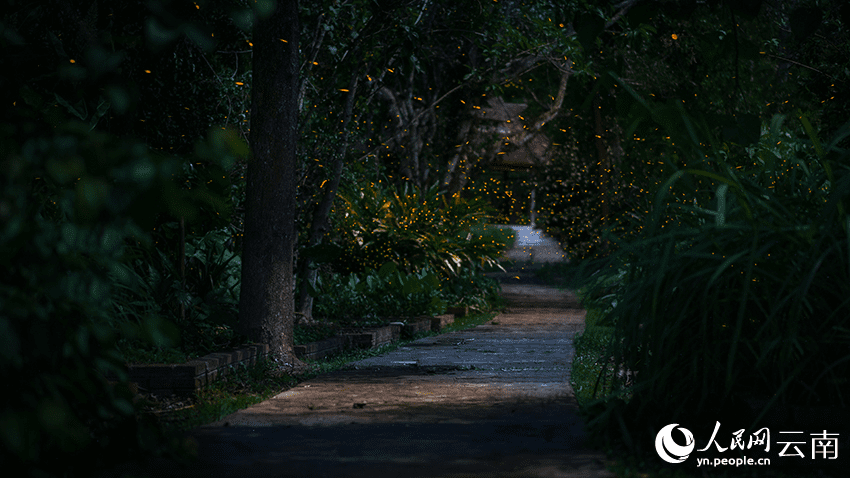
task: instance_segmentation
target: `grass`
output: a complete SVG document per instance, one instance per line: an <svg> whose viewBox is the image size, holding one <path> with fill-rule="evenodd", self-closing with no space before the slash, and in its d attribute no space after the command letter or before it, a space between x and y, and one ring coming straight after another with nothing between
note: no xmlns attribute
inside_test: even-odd
<svg viewBox="0 0 850 478"><path fill-rule="evenodd" d="M810 475L804 470L782 470L775 467L752 467L740 469L718 468L697 468L690 462L687 467L674 465L663 467L648 462L643 458L626 454L621 450L606 449L609 460L609 469L619 478L765 478L798 478L806 476L816 476L825 478L836 476L819 470L813 470ZM603 367L607 366L609 373L614 371L613 365L605 359L614 328L600 324L604 318L604 313L599 309L591 308L587 310L585 330L575 341L575 355L572 366L571 382L579 407L588 419L588 408L594 404L603 393L594 393L594 389L601 386L596 382Z"/></svg>
<svg viewBox="0 0 850 478"><path fill-rule="evenodd" d="M154 400L149 398L145 404L146 414L155 418L169 430L186 430L217 421L230 414L270 398L320 374L342 369L352 362L388 353L417 339L438 334L430 331L422 333L411 339L397 342L373 349L361 349L349 350L318 360L304 360L312 366L312 372L298 376L276 374L272 364L265 362L249 367L242 367L232 372L229 376L198 392L192 399L174 400ZM495 316L495 312L479 314L471 314L463 317L456 318L454 323L444 328L442 333L468 329L487 322Z"/></svg>
<svg viewBox="0 0 850 478"><path fill-rule="evenodd" d="M287 375L275 374L271 362L262 362L253 366L236 368L225 378L197 392L196 396L180 399L146 399L145 414L152 416L167 429L176 430L187 430L216 421L234 412L248 407L296 385L300 379Z"/></svg>
<svg viewBox="0 0 850 478"><path fill-rule="evenodd" d="M598 398L598 377L604 365L609 365L609 372L614 370L605 358L607 348L613 332L613 327L602 326L598 324L603 315L599 309L589 309L586 314L584 332L575 338L575 354L572 365L571 384L580 407L586 407Z"/></svg>

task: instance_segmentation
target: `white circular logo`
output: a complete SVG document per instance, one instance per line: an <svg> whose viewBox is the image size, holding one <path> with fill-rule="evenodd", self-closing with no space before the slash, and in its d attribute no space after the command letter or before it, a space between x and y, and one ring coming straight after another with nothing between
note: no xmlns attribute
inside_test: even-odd
<svg viewBox="0 0 850 478"><path fill-rule="evenodd" d="M688 430L684 428L678 428L685 437L685 442L684 446L677 444L672 437L672 432L679 424L669 424L661 429L656 436L655 443L657 453L661 458L669 463L681 463L686 460L695 447L695 442L692 433Z"/></svg>

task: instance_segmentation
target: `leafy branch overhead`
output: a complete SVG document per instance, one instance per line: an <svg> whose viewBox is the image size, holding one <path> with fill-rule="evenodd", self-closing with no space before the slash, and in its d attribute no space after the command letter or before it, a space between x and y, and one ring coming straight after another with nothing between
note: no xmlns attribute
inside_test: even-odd
<svg viewBox="0 0 850 478"><path fill-rule="evenodd" d="M366 79L357 99L355 115L361 141L355 143L363 155L359 161L369 158L392 167L399 175L423 187L439 180L445 184L458 183L453 178L464 170L444 166L458 161L439 160L440 150L453 150L452 144L467 144L475 133L462 126L459 131L446 127L477 105L475 97L495 86L517 81L537 68L551 68L564 74L558 79L552 104L545 113L528 121L531 133L536 133L561 111L567 79L576 71L575 58L583 57L581 44L576 38L573 20L564 17L578 11L577 7L555 8L542 2L478 4L472 11L449 2L403 2L371 7L373 15L364 18L355 1L328 4L336 16L317 15L311 41L305 49L302 84L303 104L319 108L319 98L355 94L352 90L327 73L328 69L347 68L353 76ZM628 1L613 12L608 27L613 26L632 4ZM327 120L332 115L342 119L334 124L347 123L339 114L328 109ZM588 32L581 30L580 38L592 44ZM592 14L606 27L601 14ZM528 139L523 136L517 144L521 147ZM587 67L577 66L587 73Z"/></svg>

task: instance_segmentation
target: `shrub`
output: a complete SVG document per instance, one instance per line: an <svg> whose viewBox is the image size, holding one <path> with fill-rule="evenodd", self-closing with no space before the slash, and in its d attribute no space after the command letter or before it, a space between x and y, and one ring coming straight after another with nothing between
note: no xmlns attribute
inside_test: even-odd
<svg viewBox="0 0 850 478"><path fill-rule="evenodd" d="M0 211L0 245L3 274L0 290L0 379L16 392L3 395L0 416L0 456L3 462L44 474L87 474L91 466L139 449L155 450L167 443L154 428L137 419L124 365L114 346L119 321L112 314L117 282L132 288L132 279L125 274L126 243L147 240L140 227L158 207L147 195L154 191L178 205L181 200L168 194L172 164L150 154L144 146L95 132L86 124L67 122L53 129L31 131L25 140L16 135L15 126L5 125L0 132L0 149L4 150ZM159 322L145 320L124 328L164 343L172 338ZM106 374L117 376L117 383L106 381Z"/></svg>
<svg viewBox="0 0 850 478"><path fill-rule="evenodd" d="M356 272L361 273L370 268L376 269L388 262L395 262L403 272L414 272L429 268L449 276L456 276L465 268L479 269L495 263L508 245L503 235L487 233L481 229L488 219L488 208L481 199L464 199L457 195L448 198L436 185L422 191L408 183L399 188L382 181L352 186L342 191L334 214L335 234L334 242L342 249L342 254L333 264L337 272L345 273Z"/></svg>
<svg viewBox="0 0 850 478"><path fill-rule="evenodd" d="M235 333L238 316L239 290L241 274L241 257L227 246L230 236L226 228L207 232L202 236L190 236L185 243L185 280L181 276L176 255L169 256L159 248L133 248L136 257L123 273L133 278L133 287L123 287L115 302L116 310L119 316L133 323L155 320L172 322L179 332L179 339L175 345L181 354L190 357L199 356L238 344L242 338ZM130 335L120 340L121 350L127 355L142 358L146 355L156 362L161 352L155 342Z"/></svg>
<svg viewBox="0 0 850 478"><path fill-rule="evenodd" d="M90 476L93 466L142 451L160 451L172 442L137 414L122 357L115 345L119 335L166 349L177 339L174 324L159 316L156 300L145 295L134 258L139 249L156 251L151 231L161 217L180 217L209 226L228 214L225 196L231 191L221 172L238 153L235 133L216 129L196 150L191 163L151 152L155 149L183 152L202 131L191 129L210 117L194 108L182 107L165 115L159 106L141 101L132 91L159 98L179 83L197 92L197 82L167 81L168 73L152 81L142 81L149 56L140 19L151 22L174 13L164 7L148 18L151 5L114 6L117 11L146 13L136 18L69 2L9 3L3 13L2 61L5 102L0 129L0 260L4 274L0 282L0 379L16 392L0 398L0 462L39 476ZM174 17L169 34L148 36L162 47L189 25ZM188 179L181 173L181 164L191 169L207 161L210 167ZM189 47L188 57L175 54L170 66L179 67L199 51ZM159 141L155 146L117 135L134 133ZM187 179L188 187L181 189L176 178ZM159 64L159 73L177 71Z"/></svg>
<svg viewBox="0 0 850 478"><path fill-rule="evenodd" d="M455 277L444 278L442 286L443 297L448 304L459 306L467 306L471 309L478 312L489 312L500 300L500 287L498 282L478 272L468 270Z"/></svg>
<svg viewBox="0 0 850 478"><path fill-rule="evenodd" d="M435 272L427 269L411 274L403 274L394 263L388 262L377 271L369 270L364 274L332 275L328 278L318 280L314 295L317 299L314 307L316 316L342 323L361 322L365 320L407 318L422 315L435 315L445 311L446 304L441 294L439 278Z"/></svg>
<svg viewBox="0 0 850 478"><path fill-rule="evenodd" d="M486 225L489 209L481 199L466 200L457 195L448 198L436 185L423 191L407 183L399 188L381 181L355 185L342 191L334 214L335 234L332 243L316 247L304 253L327 256L332 273L322 274L312 294L316 297L314 316L347 321L381 317L406 317L444 312L447 302L487 310L495 295L495 284L480 275L485 268L496 266L501 255L515 240L513 230Z"/></svg>
<svg viewBox="0 0 850 478"><path fill-rule="evenodd" d="M596 282L588 293L600 304L605 298L611 306L607 318L615 327L609 350L617 364L633 372L628 406L620 399L611 400L591 424L619 436L623 419L632 433L654 433L663 423L697 421L702 417L734 416L753 424L776 406L848 406L850 361L850 243L847 209L850 205L850 170L847 152L836 146L850 134L850 124L827 146L822 147L804 116L802 121L811 139L810 147L773 147L781 142L796 143L777 117L758 143L737 157L715 149L707 160L672 175L658 193L650 224L642 238L628 243L607 265L624 270L621 280ZM688 208L676 196L680 191L688 194Z"/></svg>
<svg viewBox="0 0 850 478"><path fill-rule="evenodd" d="M668 140L650 147L645 140L623 142L620 152L621 142L614 139L615 132L609 132L610 137L604 139L608 145L608 164L602 164L599 160L594 129L586 117L577 114L571 120L569 129L558 134L550 163L535 169L534 176L536 187L535 201L538 225L561 244L570 259L576 261L602 257L613 251L614 246L602 231L609 230L620 237L639 234L650 205L650 191L658 186L665 173L664 151L670 147ZM616 118L606 118L606 122L617 124Z"/></svg>

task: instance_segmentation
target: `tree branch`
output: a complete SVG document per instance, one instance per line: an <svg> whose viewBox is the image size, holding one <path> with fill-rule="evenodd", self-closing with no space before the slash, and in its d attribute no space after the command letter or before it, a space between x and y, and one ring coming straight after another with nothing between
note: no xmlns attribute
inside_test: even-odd
<svg viewBox="0 0 850 478"><path fill-rule="evenodd" d="M621 17L627 13L630 8L631 8L641 0L624 0L619 4L614 7L620 10L605 24L605 30L609 29L612 26L618 22Z"/></svg>

